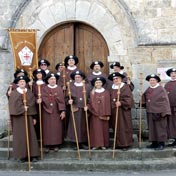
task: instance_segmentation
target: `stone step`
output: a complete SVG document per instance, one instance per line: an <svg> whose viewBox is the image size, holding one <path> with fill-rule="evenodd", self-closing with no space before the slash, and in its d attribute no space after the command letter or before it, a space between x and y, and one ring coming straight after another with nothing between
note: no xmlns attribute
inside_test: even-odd
<svg viewBox="0 0 176 176"><path fill-rule="evenodd" d="M176 155L176 149L172 148L167 148L161 151L156 151L151 149L147 149L143 148L143 149L132 148L133 149L131 149L127 151L118 150L120 149L115 150L115 159L113 160L119 161L123 161L127 160L129 161L136 160L155 159L159 159L175 157ZM50 151L50 152L46 154L44 151L43 155L44 159L58 159L73 160L78 158L78 154L77 150L63 148L62 150L61 148L58 152ZM108 149L106 150L91 150L91 159L99 161L111 161L112 159L112 155L113 151L112 149ZM0 159L7 159L8 148L0 148ZM80 151L80 155L81 159L85 160L89 158L88 151L89 150L85 150L81 149ZM10 155L12 159L13 157L13 151L11 147L10 149Z"/></svg>
<svg viewBox="0 0 176 176"><path fill-rule="evenodd" d="M52 159L39 161L35 163L31 163L31 170L56 171L102 171L106 172L111 171L111 172L124 171L137 171L144 170L142 171L161 170L165 170L176 169L176 160L175 156L170 158L165 158L157 160L147 160L149 159L141 160L135 160L131 161L127 160L123 161L118 161L114 160L108 161L104 161L98 160L100 161L94 160L64 160L66 159L58 160ZM10 161L6 160L0 160L0 170L6 170L8 171L13 170L17 170L24 171L28 170L28 164L26 163L21 163L11 160Z"/></svg>
<svg viewBox="0 0 176 176"><path fill-rule="evenodd" d="M62 148L71 148L75 147L75 143L71 142L67 139L65 139L63 145L62 143ZM5 138L0 139L0 148L7 148L8 146L8 137L3 137ZM134 142L133 141L133 146L136 147L138 146L138 142L137 135L135 134L133 134L133 138ZM10 143L9 143L12 148L13 145L13 138L11 134L10 139ZM114 140L112 136L110 139L110 145L113 145L113 140Z"/></svg>

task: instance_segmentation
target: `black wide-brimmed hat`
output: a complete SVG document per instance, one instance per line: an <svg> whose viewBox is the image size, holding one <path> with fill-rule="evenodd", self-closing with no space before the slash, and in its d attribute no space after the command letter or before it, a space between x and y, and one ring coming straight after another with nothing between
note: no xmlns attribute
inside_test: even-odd
<svg viewBox="0 0 176 176"><path fill-rule="evenodd" d="M49 61L45 59L42 59L38 61L38 64L40 68L41 64L47 64L45 65L50 66L50 62Z"/></svg>
<svg viewBox="0 0 176 176"><path fill-rule="evenodd" d="M14 78L16 78L19 73L24 73L25 76L28 76L28 73L23 69L17 69L14 74Z"/></svg>
<svg viewBox="0 0 176 176"><path fill-rule="evenodd" d="M176 72L176 68L170 68L172 69L168 69L166 72L166 73L170 78L170 74L173 72Z"/></svg>
<svg viewBox="0 0 176 176"><path fill-rule="evenodd" d="M46 72L42 69L37 69L33 71L33 75L36 80L36 75L39 73L41 73L43 78L45 78L46 74Z"/></svg>
<svg viewBox="0 0 176 176"><path fill-rule="evenodd" d="M113 78L116 77L121 77L121 79L125 78L125 76L124 75L119 73L120 72L117 72L110 74L108 77L109 80L113 81Z"/></svg>
<svg viewBox="0 0 176 176"><path fill-rule="evenodd" d="M110 67L111 69L115 68L113 67L116 66L120 68L121 70L124 69L124 66L122 66L121 67L120 62L115 62L111 64Z"/></svg>
<svg viewBox="0 0 176 176"><path fill-rule="evenodd" d="M64 63L58 63L55 67L55 68L57 71L59 67L64 65L62 64Z"/></svg>
<svg viewBox="0 0 176 176"><path fill-rule="evenodd" d="M70 76L73 80L75 80L75 76L78 75L79 75L84 79L85 79L85 75L82 71L78 70L73 72L72 72Z"/></svg>
<svg viewBox="0 0 176 176"><path fill-rule="evenodd" d="M52 77L55 77L57 81L59 79L59 75L58 74L50 73L45 77L44 81L45 81L47 85L48 83L48 79Z"/></svg>
<svg viewBox="0 0 176 176"><path fill-rule="evenodd" d="M77 65L79 61L78 57L74 55L69 55L71 56L67 56L64 60L64 65L67 66L68 66L68 63L69 59L74 59L75 63L75 65Z"/></svg>
<svg viewBox="0 0 176 176"><path fill-rule="evenodd" d="M95 65L100 65L101 69L104 65L101 61L95 61L91 63L90 68L93 69Z"/></svg>
<svg viewBox="0 0 176 176"><path fill-rule="evenodd" d="M146 78L147 82L148 81L152 78L156 79L159 83L161 80L158 75L154 74L150 74L152 75L148 75Z"/></svg>
<svg viewBox="0 0 176 176"><path fill-rule="evenodd" d="M103 83L102 87L106 82L106 81L104 77L97 77L93 79L92 79L91 83L93 87L94 86L96 81L102 81L102 85Z"/></svg>
<svg viewBox="0 0 176 176"><path fill-rule="evenodd" d="M15 77L17 78L13 81L16 85L20 80L25 80L26 84L27 83L31 80L26 76L25 75L23 76Z"/></svg>

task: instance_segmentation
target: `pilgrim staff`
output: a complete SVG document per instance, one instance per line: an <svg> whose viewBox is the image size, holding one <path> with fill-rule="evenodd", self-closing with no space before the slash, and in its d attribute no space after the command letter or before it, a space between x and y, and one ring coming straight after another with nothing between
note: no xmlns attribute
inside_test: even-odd
<svg viewBox="0 0 176 176"><path fill-rule="evenodd" d="M65 97L66 91L66 72L64 64L64 61L63 64L63 71L62 69L63 76L62 74L63 80L63 85L64 95Z"/></svg>
<svg viewBox="0 0 176 176"><path fill-rule="evenodd" d="M29 71L29 76L30 82L29 83L30 89L32 92L33 85L33 81L32 77L33 79L32 72L32 68L30 66Z"/></svg>
<svg viewBox="0 0 176 176"><path fill-rule="evenodd" d="M40 151L41 161L43 158L43 148L42 141L43 143L42 138L42 124L41 109L41 102L39 102L39 119L40 133ZM37 84L38 92L38 98L41 99L41 85L39 84Z"/></svg>
<svg viewBox="0 0 176 176"><path fill-rule="evenodd" d="M63 63L62 76L63 81L63 85L64 97L66 96L66 72L64 62ZM67 119L68 121L67 117L67 115L64 120L64 132L66 136L67 126Z"/></svg>
<svg viewBox="0 0 176 176"><path fill-rule="evenodd" d="M27 109L27 104L26 93L24 89L23 94L23 100L25 111L25 122L26 136L27 149L28 157L28 170L29 172L31 168L30 165L30 151L29 140L29 136L28 131L29 133L28 128L28 124Z"/></svg>
<svg viewBox="0 0 176 176"><path fill-rule="evenodd" d="M90 144L90 134L89 129L88 116L87 109L85 109L86 121L87 134L88 142L89 155L89 159L91 159L91 155ZM85 85L85 81L81 81L83 82L83 90L84 102L84 106L87 107L86 91Z"/></svg>
<svg viewBox="0 0 176 176"><path fill-rule="evenodd" d="M131 72L128 66L127 68L127 81L131 81L130 76L131 78Z"/></svg>
<svg viewBox="0 0 176 176"><path fill-rule="evenodd" d="M8 124L8 152L7 157L8 155L8 161L10 158L10 132L11 120L9 115ZM12 86L10 83L9 90L10 94L12 91Z"/></svg>
<svg viewBox="0 0 176 176"><path fill-rule="evenodd" d="M76 127L74 114L73 110L73 106L74 105L70 104L72 116L72 118L74 130L76 142L78 154L78 158L80 161L80 152L79 148L78 139ZM68 93L69 99L70 101L71 99L71 95L70 86L70 82L67 82Z"/></svg>
<svg viewBox="0 0 176 176"><path fill-rule="evenodd" d="M141 139L142 125L142 94L143 80L142 82L143 78L143 73L140 73L140 78L139 76L140 84L139 82L140 86L140 107L139 105L140 109L139 124L139 148L141 148Z"/></svg>
<svg viewBox="0 0 176 176"><path fill-rule="evenodd" d="M112 157L114 160L115 156L115 152L116 142L117 132L118 120L118 116L119 106L117 106L116 109L116 113L115 126L114 139L113 149L113 153ZM117 102L119 102L120 96L120 84L118 84L117 98Z"/></svg>

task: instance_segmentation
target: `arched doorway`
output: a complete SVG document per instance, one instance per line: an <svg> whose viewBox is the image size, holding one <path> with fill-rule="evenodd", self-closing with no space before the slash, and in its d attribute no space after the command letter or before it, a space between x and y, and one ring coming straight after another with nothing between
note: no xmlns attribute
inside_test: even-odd
<svg viewBox="0 0 176 176"><path fill-rule="evenodd" d="M78 66L84 73L88 73L90 70L89 66L93 62L91 61L99 60L103 62L105 66L104 65L103 71L106 73L110 72L109 71L109 66L107 62L107 58L109 54L109 51L106 42L102 36L97 30L90 26L86 24L78 22L72 22L64 24L63 24L55 28L46 35L41 44L39 48L39 58L45 58L49 60L51 64L50 69L50 70L55 71L55 65L59 62L63 62L64 58L68 55L72 55L73 54L79 57L79 62Z"/></svg>

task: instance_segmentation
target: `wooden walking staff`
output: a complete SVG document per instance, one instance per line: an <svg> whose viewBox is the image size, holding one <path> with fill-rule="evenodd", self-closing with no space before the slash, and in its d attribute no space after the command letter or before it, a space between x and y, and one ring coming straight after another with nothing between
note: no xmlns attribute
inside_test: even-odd
<svg viewBox="0 0 176 176"><path fill-rule="evenodd" d="M63 76L62 74L63 79L64 93L64 97L66 94L66 72L64 62L63 63L63 71L62 69Z"/></svg>
<svg viewBox="0 0 176 176"><path fill-rule="evenodd" d="M88 141L89 155L89 159L91 159L91 155L90 144L90 136L89 129L88 116L87 109L85 112L86 117L86 121L87 135ZM85 85L85 81L83 81L83 91L84 103L84 107L88 106L87 105L86 91Z"/></svg>
<svg viewBox="0 0 176 176"><path fill-rule="evenodd" d="M30 86L30 90L32 91L33 85L33 79L32 72L32 68L30 66L29 71L29 76L31 83L29 86Z"/></svg>
<svg viewBox="0 0 176 176"><path fill-rule="evenodd" d="M40 151L41 161L43 158L43 143L42 145L43 142L42 137L43 139L42 134L42 124L41 109L41 103L39 103L39 118L40 132ZM39 84L37 84L38 92L38 97L40 100L41 96L41 85Z"/></svg>
<svg viewBox="0 0 176 176"><path fill-rule="evenodd" d="M140 83L139 82L140 86L140 109L139 124L139 148L141 148L141 140L142 126L142 93L143 79L143 73L140 73L139 79Z"/></svg>
<svg viewBox="0 0 176 176"><path fill-rule="evenodd" d="M117 105L116 109L116 113L115 126L114 139L113 149L113 153L112 157L114 160L115 156L115 152L116 142L117 133L118 119L118 114L119 110L118 112L119 108ZM122 84L118 84L117 98L117 102L119 102L120 96L120 85Z"/></svg>
<svg viewBox="0 0 176 176"><path fill-rule="evenodd" d="M27 108L26 110L27 104L26 93L24 89L23 94L23 101L25 109L25 122L26 136L27 149L28 159L28 170L30 171L31 168L30 163L30 151L29 140L28 125Z"/></svg>
<svg viewBox="0 0 176 176"><path fill-rule="evenodd" d="M78 158L80 161L80 153L78 141L77 133L75 119L73 110L73 106L74 105L70 104L72 116L74 130L76 142L78 154ZM70 82L67 82L68 93L69 99L70 101L71 99L71 95L70 86Z"/></svg>
<svg viewBox="0 0 176 176"><path fill-rule="evenodd" d="M63 84L64 90L63 88L64 94L64 98L66 95L66 72L65 68L64 61L63 61L62 65L63 63L62 76L63 80ZM66 117L64 119L64 131L66 137L67 129L67 119L68 119L66 114Z"/></svg>
<svg viewBox="0 0 176 176"><path fill-rule="evenodd" d="M7 157L9 161L10 158L10 133L11 121L10 116L9 114L8 125L8 150ZM12 92L12 85L10 84L9 88L9 92Z"/></svg>

